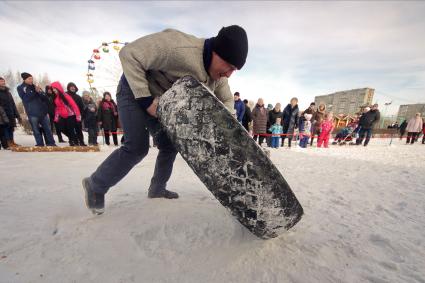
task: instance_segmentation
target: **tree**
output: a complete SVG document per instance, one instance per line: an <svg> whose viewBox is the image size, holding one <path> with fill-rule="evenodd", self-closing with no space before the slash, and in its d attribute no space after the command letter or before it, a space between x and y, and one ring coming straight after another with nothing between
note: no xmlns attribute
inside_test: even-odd
<svg viewBox="0 0 425 283"><path fill-rule="evenodd" d="M5 78L6 84L9 88L11 93L15 100L17 99L17 91L16 89L20 82L19 77L20 79L20 72L18 77L16 76L16 72L14 73L10 68L7 72L2 74L1 77Z"/></svg>

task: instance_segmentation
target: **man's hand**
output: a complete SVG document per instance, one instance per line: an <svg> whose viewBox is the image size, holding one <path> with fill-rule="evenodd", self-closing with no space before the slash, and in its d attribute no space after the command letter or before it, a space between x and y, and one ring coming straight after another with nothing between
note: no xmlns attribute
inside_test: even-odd
<svg viewBox="0 0 425 283"><path fill-rule="evenodd" d="M39 93L43 91L41 87L38 85L35 86L36 92L38 92Z"/></svg>
<svg viewBox="0 0 425 283"><path fill-rule="evenodd" d="M157 114L156 111L157 113L158 102L158 98L155 98L150 106L146 109L149 115L153 116L153 117L157 118Z"/></svg>

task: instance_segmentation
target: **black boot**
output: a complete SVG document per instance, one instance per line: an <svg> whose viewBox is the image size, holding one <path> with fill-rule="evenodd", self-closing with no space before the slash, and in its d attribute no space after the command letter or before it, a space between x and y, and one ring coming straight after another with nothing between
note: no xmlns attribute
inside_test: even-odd
<svg viewBox="0 0 425 283"><path fill-rule="evenodd" d="M170 191L165 189L160 191L156 191L149 189L148 194L148 198L162 198L171 199L175 199L179 198L179 195L175 192Z"/></svg>
<svg viewBox="0 0 425 283"><path fill-rule="evenodd" d="M93 214L95 214L99 215L103 213L104 213L104 194L100 194L95 192L91 190L89 178L84 178L82 181L83 188L85 193L85 202L88 209L92 211Z"/></svg>

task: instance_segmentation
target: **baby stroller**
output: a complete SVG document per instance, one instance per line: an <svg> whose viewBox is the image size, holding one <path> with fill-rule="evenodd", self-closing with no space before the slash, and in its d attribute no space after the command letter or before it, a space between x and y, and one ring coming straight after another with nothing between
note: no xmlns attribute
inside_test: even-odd
<svg viewBox="0 0 425 283"><path fill-rule="evenodd" d="M352 142L354 138L355 140L356 134L356 130L355 132L356 126L357 125L348 125L348 126L341 129L336 135L333 142L331 143L334 145L344 145L348 143L346 142Z"/></svg>

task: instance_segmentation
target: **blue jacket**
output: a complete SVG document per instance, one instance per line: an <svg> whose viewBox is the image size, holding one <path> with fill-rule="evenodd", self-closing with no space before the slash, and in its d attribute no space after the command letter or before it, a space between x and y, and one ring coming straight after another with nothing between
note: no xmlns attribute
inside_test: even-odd
<svg viewBox="0 0 425 283"><path fill-rule="evenodd" d="M274 124L273 126L272 124L272 128L271 126L269 130L272 134L282 134L283 132L283 128L282 126L278 124Z"/></svg>
<svg viewBox="0 0 425 283"><path fill-rule="evenodd" d="M47 115L48 111L48 101L46 97L43 92L36 92L34 85L28 85L23 83L17 87L18 94L22 100L25 110L25 111L28 116L43 117Z"/></svg>
<svg viewBox="0 0 425 283"><path fill-rule="evenodd" d="M237 120L241 123L245 112L245 106L242 100L238 99L240 100L235 101L234 105L234 109L236 109Z"/></svg>

